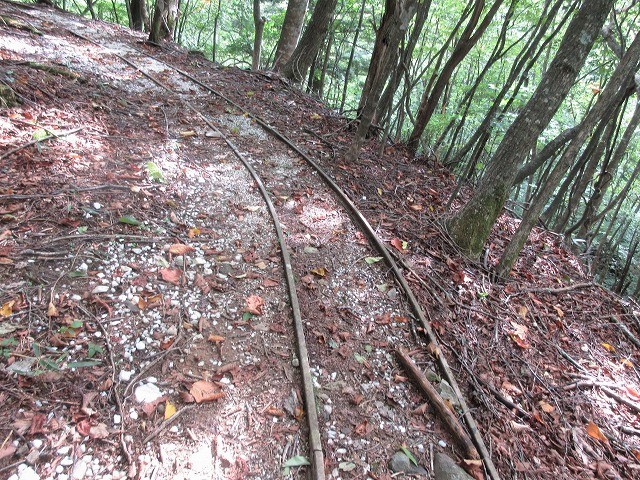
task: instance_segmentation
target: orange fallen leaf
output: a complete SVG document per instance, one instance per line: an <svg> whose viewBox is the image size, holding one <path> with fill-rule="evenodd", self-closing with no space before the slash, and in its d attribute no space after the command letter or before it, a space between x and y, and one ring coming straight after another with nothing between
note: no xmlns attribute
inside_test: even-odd
<svg viewBox="0 0 640 480"><path fill-rule="evenodd" d="M607 343L604 343L604 342L600 344L608 351L612 353L616 351L615 347Z"/></svg>
<svg viewBox="0 0 640 480"><path fill-rule="evenodd" d="M604 443L608 443L608 440L597 425L590 421L585 428L588 435L597 440L599 440L603 442Z"/></svg>
<svg viewBox="0 0 640 480"><path fill-rule="evenodd" d="M5 303L4 303L0 309L0 316L5 317L5 318L10 316L13 312L13 306L14 306L16 302L15 300L11 300Z"/></svg>
<svg viewBox="0 0 640 480"><path fill-rule="evenodd" d="M173 284L178 285L179 280L182 274L180 270L168 268L159 270L163 280Z"/></svg>
<svg viewBox="0 0 640 480"><path fill-rule="evenodd" d="M260 296L252 295L245 299L247 306L245 311L254 315L262 315L263 313L264 300Z"/></svg>
<svg viewBox="0 0 640 480"><path fill-rule="evenodd" d="M555 409L554 407L547 402L545 401L540 401L539 404L540 408L546 413L550 413L554 411Z"/></svg>
<svg viewBox="0 0 640 480"><path fill-rule="evenodd" d="M208 336L208 341L214 343L220 343L225 341L225 337L213 334L212 334Z"/></svg>
<svg viewBox="0 0 640 480"><path fill-rule="evenodd" d="M280 282L270 278L265 278L263 281L263 285L265 288L269 288L278 286Z"/></svg>
<svg viewBox="0 0 640 480"><path fill-rule="evenodd" d="M524 319L526 319L526 318L528 311L527 307L523 305L518 308L518 315Z"/></svg>
<svg viewBox="0 0 640 480"><path fill-rule="evenodd" d="M407 249L403 247L407 244L400 239L396 237L391 240L390 243L395 249L402 253L406 253Z"/></svg>
<svg viewBox="0 0 640 480"><path fill-rule="evenodd" d="M635 388L628 386L626 386L626 391L629 397L636 400L640 400L640 394Z"/></svg>
<svg viewBox="0 0 640 480"><path fill-rule="evenodd" d="M217 400L223 397L225 395L216 384L206 381L202 380L194 383L189 391L189 393L193 396L196 403L208 402Z"/></svg>
<svg viewBox="0 0 640 480"><path fill-rule="evenodd" d="M193 238L201 234L201 230L199 228L195 227L188 230L188 235L187 233L188 238Z"/></svg>
<svg viewBox="0 0 640 480"><path fill-rule="evenodd" d="M412 204L408 207L415 211L419 211L423 210L423 206L419 204Z"/></svg>
<svg viewBox="0 0 640 480"><path fill-rule="evenodd" d="M176 244L172 244L169 249L170 254L180 255L184 255L191 252L195 251L195 248L191 246L183 244L177 243Z"/></svg>
<svg viewBox="0 0 640 480"><path fill-rule="evenodd" d="M267 414L272 416L279 417L284 417L286 413L282 410L275 407L271 406L266 411Z"/></svg>
<svg viewBox="0 0 640 480"><path fill-rule="evenodd" d="M526 338L528 332L528 328L524 325L522 325L512 321L511 324L513 329L508 332L513 341L520 347L524 349L531 347Z"/></svg>

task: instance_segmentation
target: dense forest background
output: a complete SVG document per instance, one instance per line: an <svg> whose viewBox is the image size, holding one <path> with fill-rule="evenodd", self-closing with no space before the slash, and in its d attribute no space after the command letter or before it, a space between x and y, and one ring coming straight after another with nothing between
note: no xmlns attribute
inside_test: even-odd
<svg viewBox="0 0 640 480"><path fill-rule="evenodd" d="M461 187L467 184L478 187L478 192L448 224L453 237L471 256L480 256L487 236L479 231L489 229L503 206L523 220L496 270L501 275L507 275L530 230L538 221L565 238L566 243L583 256L584 264L597 280L619 293L640 298L640 263L634 257L640 245L638 214L640 207L640 147L636 130L640 120L639 33L640 2L633 0L505 0L464 2L447 0L295 0L285 1L261 0L137 0L55 0L59 8L148 32L153 42L172 40L224 66L276 70L324 102L337 113L359 121L347 159L358 155L366 137L374 135L390 144L406 143L412 153L443 163L456 175ZM449 206L459 205L460 199L450 198Z"/></svg>

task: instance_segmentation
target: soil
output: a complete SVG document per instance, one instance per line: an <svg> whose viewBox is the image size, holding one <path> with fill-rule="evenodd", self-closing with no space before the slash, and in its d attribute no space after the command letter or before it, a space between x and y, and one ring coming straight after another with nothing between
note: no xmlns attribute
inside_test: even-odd
<svg viewBox="0 0 640 480"><path fill-rule="evenodd" d="M309 438L313 431L302 382L306 358L301 358L283 259L271 215L254 179L226 142L230 142L259 175L273 204L291 257L312 379L326 478L386 479L407 476L389 461L400 451L426 469L420 475L432 478L435 452L446 452L478 479L487 474L466 453L396 356L399 347L406 349L457 417L462 413L434 357L447 357L497 469L503 478L640 478L638 343L640 307L592 283L585 264L552 233L536 228L508 280L492 282L489 272L519 221L506 213L495 227L482 263L461 256L439 225L455 181L435 158L410 158L399 145L381 148L376 138L369 141L357 162L347 163L342 159L353 133L353 124L273 73L224 68L172 45L148 45L143 37L121 27L79 18L45 7L20 7L1 1L0 46L0 81L11 88L20 104L0 110L0 426L0 477L18 479L145 478L304 478L312 473ZM256 123L247 111L260 117L323 167L349 196L403 266L404 273L438 337L438 346L430 342L385 262L335 195L303 158ZM232 104L168 66L178 67L236 103Z"/></svg>

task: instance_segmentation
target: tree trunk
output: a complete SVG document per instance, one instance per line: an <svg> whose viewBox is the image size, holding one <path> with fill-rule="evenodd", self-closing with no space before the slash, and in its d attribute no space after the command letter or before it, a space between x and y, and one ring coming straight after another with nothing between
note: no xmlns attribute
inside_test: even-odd
<svg viewBox="0 0 640 480"><path fill-rule="evenodd" d="M252 70L258 70L260 67L260 62L262 43L263 32L266 19L265 17L261 15L260 0L253 0L253 17L255 30L252 57Z"/></svg>
<svg viewBox="0 0 640 480"><path fill-rule="evenodd" d="M446 222L450 235L463 251L476 258L482 251L485 242L508 197L517 173L527 153L534 147L538 137L547 126L568 93L584 63L615 0L585 0L571 21L555 56L533 95L510 126L496 151L476 192L463 208Z"/></svg>
<svg viewBox="0 0 640 480"><path fill-rule="evenodd" d="M308 4L308 0L289 0L276 50L273 69L279 71L287 62L296 48L304 22L304 19Z"/></svg>
<svg viewBox="0 0 640 480"><path fill-rule="evenodd" d="M382 90L389 77L391 70L395 65L397 61L399 45L406 32L408 25L416 11L416 0L386 0L384 13L377 33L371 60L360 101L361 108L360 114L360 121L353 141L346 156L349 161L357 158L362 144L367 134L379 101Z"/></svg>
<svg viewBox="0 0 640 480"><path fill-rule="evenodd" d="M431 91L425 90L416 117L416 122L408 140L408 146L411 153L415 154L418 150L420 139L436 108L443 92L449 82L454 71L481 37L504 0L496 0L479 26L480 17L485 4L484 0L476 0L471 17L456 46L449 59L445 64L440 73L436 82Z"/></svg>
<svg viewBox="0 0 640 480"><path fill-rule="evenodd" d="M178 8L178 4L177 0L156 0L153 19L150 30L149 41L156 43L159 43L164 40L171 40L177 19Z"/></svg>
<svg viewBox="0 0 640 480"><path fill-rule="evenodd" d="M340 105L339 111L341 115L344 111L344 107L346 99L350 72L353 63L353 59L355 54L355 50L357 43L362 24L365 6L366 6L366 0L363 0L360 10L357 27L354 35L353 44L352 42L349 58L346 69Z"/></svg>
<svg viewBox="0 0 640 480"><path fill-rule="evenodd" d="M579 126L579 131L566 150L563 155L525 214L516 232L504 251L497 270L498 276L503 276L508 273L525 243L531 230L537 221L542 210L547 201L561 180L563 176L597 122L612 114L620 102L627 94L630 76L637 70L640 59L640 34L638 34L621 60L595 103Z"/></svg>
<svg viewBox="0 0 640 480"><path fill-rule="evenodd" d="M305 29L301 39L290 58L282 68L281 73L287 78L299 83L305 78L311 64L314 60L321 46L334 13L337 4L337 0L318 0L315 7L308 25Z"/></svg>
<svg viewBox="0 0 640 480"><path fill-rule="evenodd" d="M212 43L212 62L216 63L217 57L217 43L218 25L220 16L221 8L221 1L223 0L218 0L218 6L216 14L214 18L214 23Z"/></svg>
<svg viewBox="0 0 640 480"><path fill-rule="evenodd" d="M148 18L146 8L145 0L130 0L130 17L131 19L130 28L137 31L144 31L149 29Z"/></svg>

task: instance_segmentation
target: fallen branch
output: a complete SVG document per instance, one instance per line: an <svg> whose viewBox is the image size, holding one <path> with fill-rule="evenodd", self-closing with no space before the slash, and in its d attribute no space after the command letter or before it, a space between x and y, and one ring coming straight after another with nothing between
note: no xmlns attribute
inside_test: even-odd
<svg viewBox="0 0 640 480"><path fill-rule="evenodd" d="M563 293L575 290L596 286L593 282L587 282L583 283L579 283L572 285L564 287L556 288L527 288L518 293L547 293L554 294Z"/></svg>
<svg viewBox="0 0 640 480"><path fill-rule="evenodd" d="M191 409L195 408L195 405L189 405L184 407L178 411L169 418L165 420L152 432L143 440L142 444L144 445L153 439L163 431L175 420L181 415L187 411L191 410Z"/></svg>
<svg viewBox="0 0 640 480"><path fill-rule="evenodd" d="M0 156L0 161L16 152L38 143L46 141L55 138L59 138L70 135L79 131L85 127L78 127L78 128L65 132L55 134L51 134L46 136L42 138L36 139L14 148Z"/></svg>
<svg viewBox="0 0 640 480"><path fill-rule="evenodd" d="M627 326L617 319L616 316L612 315L611 319L614 323L618 325L618 326L629 340L638 348L640 348L640 340L629 330Z"/></svg>
<svg viewBox="0 0 640 480"><path fill-rule="evenodd" d="M396 352L401 362L427 396L436 409L439 415L445 422L456 438L459 444L464 448L467 458L476 460L480 458L479 453L456 416L451 410L436 390L420 370L404 349L398 348Z"/></svg>

